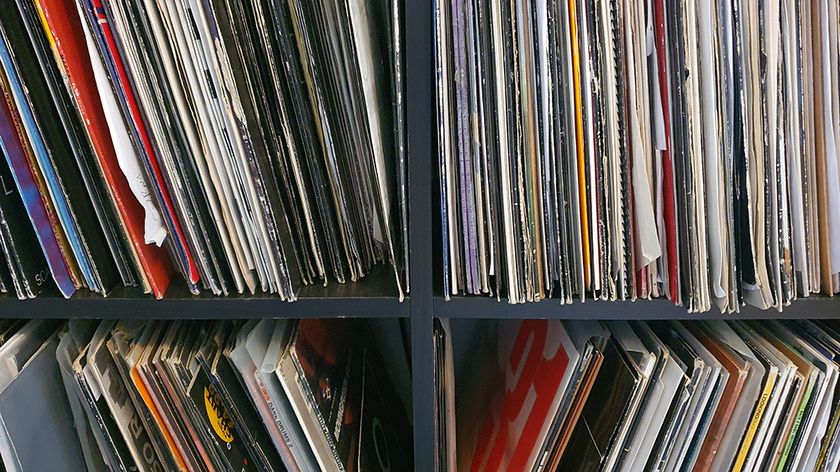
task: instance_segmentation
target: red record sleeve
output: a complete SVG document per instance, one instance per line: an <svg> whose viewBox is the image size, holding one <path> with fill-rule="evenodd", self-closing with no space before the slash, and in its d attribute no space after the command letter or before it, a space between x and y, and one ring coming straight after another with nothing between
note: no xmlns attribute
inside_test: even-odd
<svg viewBox="0 0 840 472"><path fill-rule="evenodd" d="M96 19L96 25L102 37L116 75L113 79L125 95L124 99L129 113L128 117L139 135L140 144L153 181L150 187L154 187L160 192L161 200L161 212L166 220L171 222L170 234L179 262L182 266L184 276L191 287L197 285L200 280L199 270L184 233L167 186L150 133L145 123L142 111L129 77L129 73L124 62L113 31L104 12L105 10L101 0L92 0L89 5Z"/></svg>
<svg viewBox="0 0 840 472"><path fill-rule="evenodd" d="M670 135L670 125L668 85L668 75L666 59L664 4L663 0L655 0L654 5L654 30L657 52L658 78L660 86L666 145L666 149L662 151L664 207L665 212L664 217L666 228L667 265L669 274L669 294L673 302L679 305L680 299L676 216L673 165L670 153L671 146Z"/></svg>
<svg viewBox="0 0 840 472"><path fill-rule="evenodd" d="M559 397L562 379L569 367L570 358L561 342L557 342L557 333L547 320L527 320L522 322L503 361L502 370L495 378L499 398L494 399L484 411L484 416L478 420L482 425L478 432L477 440L470 466L470 471L530 470L530 462L543 442L547 424L552 420Z"/></svg>
<svg viewBox="0 0 840 472"><path fill-rule="evenodd" d="M162 247L146 244L144 238L144 210L131 191L128 182L119 165L101 103L80 20L73 0L38 0L40 9L52 33L55 49L59 56L68 86L77 106L101 169L127 234L142 267L152 293L157 299L162 298L171 281L173 269L168 254Z"/></svg>

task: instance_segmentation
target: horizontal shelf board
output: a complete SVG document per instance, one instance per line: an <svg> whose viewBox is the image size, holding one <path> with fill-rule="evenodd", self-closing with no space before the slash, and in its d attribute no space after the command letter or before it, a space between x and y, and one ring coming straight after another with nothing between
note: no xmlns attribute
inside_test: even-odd
<svg viewBox="0 0 840 472"><path fill-rule="evenodd" d="M302 288L296 302L283 302L274 294L215 296L205 291L197 296L191 294L181 279L173 280L163 300L156 300L136 287L120 288L113 291L106 297L81 289L69 300L54 296L42 296L29 300L19 300L12 295L0 296L0 317L43 318L134 318L138 319L231 318L273 317L282 318L353 317L409 317L408 299L401 304L391 268L379 266L359 282L341 284L332 280L328 285L310 285Z"/></svg>
<svg viewBox="0 0 840 472"><path fill-rule="evenodd" d="M258 298L189 298L156 300L150 299L124 298L79 297L68 300L53 298L41 298L30 300L5 299L0 302L0 318L88 318L153 319L229 319L266 318L326 318L343 317L366 318L387 318L408 317L409 309L408 299L401 304L396 298L327 298L305 299L292 303L283 302L278 299Z"/></svg>
<svg viewBox="0 0 840 472"><path fill-rule="evenodd" d="M819 319L840 318L840 298L815 297L797 300L780 312L776 310L760 310L751 306L744 306L739 313L722 314L716 308L707 313L688 313L684 307L677 306L665 299L609 302L592 300L563 305L557 299L549 299L536 303L512 304L492 298L463 297L453 297L448 301L441 297L434 297L434 315L438 317L459 318L509 318L520 319L537 318L560 319L598 319L602 320L625 319L651 320L658 319Z"/></svg>

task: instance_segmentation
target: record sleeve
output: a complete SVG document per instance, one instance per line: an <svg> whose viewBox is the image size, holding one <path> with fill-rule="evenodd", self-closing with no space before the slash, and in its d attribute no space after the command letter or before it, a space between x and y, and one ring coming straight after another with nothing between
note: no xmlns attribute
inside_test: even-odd
<svg viewBox="0 0 840 472"><path fill-rule="evenodd" d="M627 418L630 400L634 387L638 381L630 367L622 357L618 347L612 339L606 345L603 363L596 376L593 387L582 407L581 416L573 427L573 431L559 466L559 470L581 470L600 467L604 462L613 444L612 442L617 430Z"/></svg>
<svg viewBox="0 0 840 472"><path fill-rule="evenodd" d="M791 324L796 326L795 331L799 330L810 338L810 344L816 348L821 346L826 357L837 363L840 345L837 340L836 333L826 326L810 322L797 322ZM831 449L838 439L838 429L840 425L840 409L837 408L840 398L835 387L832 403L833 412L825 435L822 441L816 465L817 468L830 468L840 459Z"/></svg>
<svg viewBox="0 0 840 472"><path fill-rule="evenodd" d="M335 215L337 207L328 188L328 172L323 155L322 143L317 134L317 123L308 99L307 83L297 47L297 41L288 8L283 0L273 0L270 7L271 15L275 28L275 37L277 44L275 52L283 57L292 57L296 60L280 60L283 66L285 83L288 88L288 95L291 100L291 110L296 120L299 145L302 152L301 158L306 162L310 181L310 188L315 198L321 227L324 237L324 243L332 268L333 275L340 283L344 282L348 268L343 253L343 244Z"/></svg>
<svg viewBox="0 0 840 472"><path fill-rule="evenodd" d="M84 348L90 340L97 327L97 321L86 320L72 323L68 332L60 334L60 340L56 352L56 358L73 418L73 425L79 439L82 454L87 470L99 472L107 471L103 456L99 450L93 430L85 415L85 400L80 396L73 370L72 363L79 355L80 348Z"/></svg>
<svg viewBox="0 0 840 472"><path fill-rule="evenodd" d="M670 116L670 85L668 81L668 40L665 13L665 3L661 0L654 0L653 10L656 60L657 64L656 79L658 83L659 98L661 102L664 138L660 151L663 173L662 189L663 194L662 199L665 226L668 281L667 293L674 302L680 305L682 298L678 242L677 205L675 192L676 188L676 183L671 151L672 147Z"/></svg>
<svg viewBox="0 0 840 472"><path fill-rule="evenodd" d="M95 46L89 42L85 32L86 25L79 21L78 14L71 0L38 0L40 10L51 30L55 48L62 61L66 85L71 92L97 159L111 198L120 217L119 221L132 249L130 252L136 259L150 290L156 298L162 298L169 284L171 276L171 264L165 251L159 248L155 228L165 231L161 225L159 214L151 201L146 203L148 190L144 176L136 174L132 183L127 178L127 172L135 168L139 172L139 163L126 161L130 158L117 154L114 143L116 132L110 128L103 103L107 100L114 101L113 97L99 98L106 94L113 94L108 86L101 84L105 71ZM109 104L109 111L116 114L115 104ZM157 219L157 225L149 225L148 219ZM151 226L151 234L147 234L146 226ZM145 209L141 202L153 207Z"/></svg>
<svg viewBox="0 0 840 472"><path fill-rule="evenodd" d="M102 395L109 409L115 423L125 441L138 470L147 471L159 470L163 468L162 462L158 458L149 434L143 425L138 413L113 357L106 344L116 323L107 321L101 323L92 337L87 351L88 365L93 374L90 378L95 380L97 389Z"/></svg>
<svg viewBox="0 0 840 472"><path fill-rule="evenodd" d="M498 406L480 422L479 435L471 455L471 467L489 470L532 470L537 466L552 424L558 413L565 388L569 384L572 374L570 358L575 351L571 340L560 322L548 322L544 320L534 320L507 327L500 332L500 365L496 367L508 376L517 369L522 368L518 377L504 380L505 388ZM536 395L534 403L524 404L522 399L529 391L534 391ZM514 418L524 418L522 423L514 422Z"/></svg>
<svg viewBox="0 0 840 472"><path fill-rule="evenodd" d="M161 324L151 324L147 326L148 332L143 334L144 343L136 346L135 350L130 355L128 363L134 387L139 392L144 403L151 413L157 427L165 439L168 448L177 465L181 469L186 469L189 458L184 449L180 448L176 431L172 430L165 416L164 404L160 403L158 391L150 381L154 379L149 371L149 360L160 341L165 326Z"/></svg>
<svg viewBox="0 0 840 472"><path fill-rule="evenodd" d="M237 105L235 119L248 153L247 159L250 176L253 181L252 199L256 202L270 202L269 205L259 204L256 214L259 222L260 234L263 244L270 248L264 252L263 257L267 277L263 283L263 288L278 292L282 298L292 300L296 298L294 289L302 280L304 268L299 265L299 257L292 240L292 232L285 214L285 207L271 165L268 145L261 126L258 105L266 106L263 100L255 104L257 97L252 92L251 83L256 83L256 79L250 76L253 72L248 69L249 59L236 47L238 30L231 9L237 5L227 5L217 2L207 2L203 5L205 20L210 28L210 36L226 45L224 49L218 51L230 81L226 86L232 95L228 99Z"/></svg>
<svg viewBox="0 0 840 472"><path fill-rule="evenodd" d="M277 368L277 373L310 445L321 467L342 471L351 469L357 457L354 445L358 444L359 399L351 390L359 372L354 366L354 358L361 353L354 350L348 342L352 333L326 320L302 320L294 329L289 344L284 350Z"/></svg>
<svg viewBox="0 0 840 472"><path fill-rule="evenodd" d="M227 336L226 345L219 352L213 363L206 366L211 368L212 378L222 396L237 431L245 443L253 462L260 468L272 470L281 470L285 468L284 463L277 450L273 445L265 426L261 422L251 400L235 372L229 354L234 336ZM238 330L232 328L231 324L219 323L220 329L226 336L230 330L234 333Z"/></svg>
<svg viewBox="0 0 840 472"><path fill-rule="evenodd" d="M100 452L109 468L113 470L126 470L130 468L137 468L124 437L120 433L119 429L97 384L92 379L92 372L87 361L87 355L91 345L86 345L80 350L79 355L73 362L72 367L76 383L75 387L84 401L86 420L91 424Z"/></svg>
<svg viewBox="0 0 840 472"><path fill-rule="evenodd" d="M376 355L368 349L364 349L362 356L363 371L361 376L362 384L361 417L358 443L360 450L358 454L359 462L355 470L362 471L395 468L394 470L411 470L412 455L403 447L410 441L410 428L406 417L398 413L398 400L393 390L386 384L379 380L383 371L380 363L372 358Z"/></svg>
<svg viewBox="0 0 840 472"><path fill-rule="evenodd" d="M788 406L784 413L784 419L781 423L776 438L775 447L764 461L774 467L783 467L791 458L791 451L795 451L795 446L798 434L809 421L811 409L809 407L815 388L819 388L823 375L818 368L795 350L772 331L763 326L756 324L751 324L752 328L767 338L772 345L797 366L797 374L798 382L788 401Z"/></svg>
<svg viewBox="0 0 840 472"><path fill-rule="evenodd" d="M0 140L7 165L11 172L27 213L28 219L34 230L53 279L63 296L69 297L75 292L77 283L76 275L71 271L71 263L67 259L72 256L64 250L63 234L58 232L57 218L49 201L42 199L41 186L37 180L38 176L30 165L33 158L21 122L21 118L12 106L10 86L4 73L0 73L0 86L3 96L0 100ZM46 283L46 274L42 274L41 284ZM5 45L0 45L1 50Z"/></svg>
<svg viewBox="0 0 840 472"><path fill-rule="evenodd" d="M580 359L573 374L571 388L564 397L562 405L562 415L558 415L554 421L550 432L549 443L541 459L538 470L551 470L556 467L564 452L572 432L572 427L580 416L582 403L586 400L592 388L594 377L603 361L602 344L603 339L594 339L586 342L582 347Z"/></svg>
<svg viewBox="0 0 840 472"><path fill-rule="evenodd" d="M0 415L3 419L0 435L0 452L8 469L25 470L54 470L65 468L84 470L85 462L74 430L72 414L62 387L62 381L55 355L59 342L56 335L44 341L11 383L0 390ZM44 454L44 446L50 450L50 454ZM42 428L48 423L51 428Z"/></svg>
<svg viewBox="0 0 840 472"><path fill-rule="evenodd" d="M130 253L130 249L112 198L95 153L72 94L72 90L67 85L67 78L52 30L37 0L18 1L19 8L25 19L27 32L38 56L42 71L46 79L50 96L53 101L75 162L75 168L85 193L74 192L88 197L85 202L74 203L76 218L84 221L86 208L85 203L89 205L96 221L101 232L95 232L96 225L82 230L86 235L86 246L92 260L100 287L94 290L106 294L117 285L134 286L139 284L138 268ZM67 176L59 164L58 170ZM72 189L74 183L64 184Z"/></svg>
<svg viewBox="0 0 840 472"><path fill-rule="evenodd" d="M225 464L235 470L241 470L245 471L258 470L257 465L250 457L247 451L244 438L241 431L237 430L231 413L225 406L221 393L206 372L206 368L202 367L198 372L192 384L189 394L194 402L196 407L205 411L201 412L204 427L208 429L217 445L218 449L223 455L225 459Z"/></svg>
<svg viewBox="0 0 840 472"><path fill-rule="evenodd" d="M206 430L194 428L192 424L185 421L190 418L198 420L198 408L191 409L193 416L187 416L186 408L194 407L187 394L180 377L170 378L168 361L173 342L179 330L178 326L159 324L155 334L159 336L151 339L138 363L138 371L146 393L157 411L158 427L166 429L172 453L177 454L185 467L194 468L214 465L206 451ZM196 425L202 425L197 420Z"/></svg>
<svg viewBox="0 0 840 472"><path fill-rule="evenodd" d="M158 202L164 222L171 237L170 242L171 250L177 265L191 288L195 290L200 278L198 268L188 247L183 228L177 218L172 197L166 187L158 156L153 145L152 139L138 102L137 91L133 89L125 63L115 38L109 18L105 14L105 8L100 0L93 0L89 3L80 4L80 14L87 23L97 40L97 46L106 64L112 83L120 95L120 107L127 122L131 124L132 137L142 157L153 193Z"/></svg>
<svg viewBox="0 0 840 472"><path fill-rule="evenodd" d="M834 360L834 355L819 342L806 330L793 330L791 324L781 327L779 323L774 322L772 326L775 332L779 333L785 341L810 362L815 365L821 374L821 378L815 389L804 429L797 440L791 461L792 467L814 468L819 456L820 445L825 437L831 415L830 411L834 398L838 374L838 368Z"/></svg>
<svg viewBox="0 0 840 472"><path fill-rule="evenodd" d="M678 401L673 405L669 414L669 427L661 431L657 439L656 452L647 463L656 470L663 470L675 464L682 464L688 452L692 438L697 432L701 418L713 389L708 385L714 382L713 371L704 358L700 356L686 334L678 325L670 323L651 323L650 327L654 332L676 355L686 370L687 381L683 385Z"/></svg>
<svg viewBox="0 0 840 472"><path fill-rule="evenodd" d="M242 199L240 170L232 160L233 148L230 144L227 126L218 107L219 96L212 76L215 70L207 66L204 47L198 30L187 25L186 15L180 2L169 5L159 4L146 9L153 40L161 52L160 56L163 72L175 97L178 120L183 123L190 161L197 172L197 180L209 210L210 224L207 229L216 229L223 256L218 261L229 269L233 291L255 293L257 279L254 269L253 229L250 214L250 203ZM227 286L222 278L222 289Z"/></svg>
<svg viewBox="0 0 840 472"><path fill-rule="evenodd" d="M85 286L94 291L106 293L116 284L116 269L90 199L86 198L70 200L70 192L86 194L80 169L74 159L63 158L68 151L75 156L80 150L77 141L71 140L63 126L58 102L52 97L50 85L52 80L62 80L54 75L55 65L40 24L26 5L22 2L16 7L8 8L2 15L3 34L12 53L3 57L4 66L18 109L24 117L24 126L35 156L63 230L68 240ZM27 29L38 34L33 42L27 34Z"/></svg>
<svg viewBox="0 0 840 472"><path fill-rule="evenodd" d="M239 373L239 377L247 390L253 404L271 439L272 444L281 458L286 469L292 471L300 470L290 448L285 439L287 428L277 420L276 410L269 403L266 399L267 396L263 392L268 390L261 387L261 382L257 381L259 370L254 359L249 352L247 344L248 338L256 329L260 321L252 320L245 323L237 333L235 344L227 355Z"/></svg>
<svg viewBox="0 0 840 472"><path fill-rule="evenodd" d="M168 186L177 217L187 243L186 247L196 267L202 286L217 295L229 293L232 274L225 260L226 254L215 220L211 216L212 207L208 202L207 190L212 198L212 188L204 188L199 184L201 168L193 159L195 151L194 129L190 121L182 122L178 127L167 124L179 121L179 113L183 108L181 88L172 88L167 80L174 77L166 72L166 65L171 56L167 48L161 49L155 47L155 17L142 5L113 0L106 3L104 16L113 28L115 41L121 51L137 93L138 103L142 110L159 159L164 184ZM198 292L198 286L194 286L193 291ZM191 277L184 277L191 283Z"/></svg>
<svg viewBox="0 0 840 472"><path fill-rule="evenodd" d="M146 336L149 332L146 328L154 325L140 321L120 321L115 326L106 344L108 350L112 358L130 399L134 406L136 413L148 436L150 443L160 462L165 469L179 469L179 465L168 446L164 432L158 426L153 413L144 402L142 391L136 387L130 371L129 364L132 351L147 340Z"/></svg>
<svg viewBox="0 0 840 472"><path fill-rule="evenodd" d="M253 105L254 116L260 123L259 131L262 135L268 158L265 169L274 177L274 186L281 201L291 238L289 248L298 264L299 273L294 275L300 277L302 283L309 284L316 278L326 278L320 238L315 235L316 222L313 218L313 210L309 201L308 186L302 172L297 145L293 135L288 99L279 76L279 60L274 56L270 39L266 29L258 27L267 17L259 2L250 7L248 2L241 2L233 7L228 7L233 33L240 44L254 44L250 47L238 47L244 74L249 79L243 84L248 87L241 90ZM276 93L263 93L262 90L272 90ZM266 68L255 66L264 63Z"/></svg>
<svg viewBox="0 0 840 472"><path fill-rule="evenodd" d="M731 347L721 342L717 342L718 337L705 330L702 326L695 324L686 324L688 328L695 336L715 357L722 365L729 375L723 388L721 396L711 419L706 436L699 451L694 467L698 470L711 470L712 462L717 460L719 452L726 429L732 421L733 412L738 403L748 376L751 372L752 366L738 353Z"/></svg>
<svg viewBox="0 0 840 472"><path fill-rule="evenodd" d="M739 446L739 450L731 467L733 471L750 470L750 461L755 461L759 454L773 418L774 413L779 402L790 372L780 357L759 338L749 331L744 329L744 325L733 321L731 325L733 329L761 362L767 373L762 380L763 384L761 395L752 412L752 416Z"/></svg>
<svg viewBox="0 0 840 472"><path fill-rule="evenodd" d="M366 269L364 261L372 256L370 228L360 228L353 224L354 214L361 215L371 210L367 204L361 200L369 195L369 185L360 183L351 166L360 165L370 161L369 133L364 132L350 107L355 99L350 94L351 81L358 80L352 67L346 74L334 76L332 71L339 70L341 66L331 61L343 61L343 47L348 47L351 41L348 35L349 18L339 18L330 5L321 5L296 2L287 1L300 59L304 67L304 77L328 172L327 176L333 191L333 198L337 210L336 215L351 279L361 276ZM342 153L359 153L359 159L353 163L343 162ZM330 105L345 102L344 108ZM352 186L357 186L357 192L348 192ZM319 62L316 57L330 58ZM344 35L344 40L339 40L339 35ZM355 133L352 138L348 133Z"/></svg>
<svg viewBox="0 0 840 472"><path fill-rule="evenodd" d="M310 446L302 424L297 418L296 411L291 398L286 394L276 370L281 358L286 350L294 328L293 322L288 320L261 320L247 338L246 347L258 368L255 377L262 390L264 399L273 412L274 421L283 433L283 438L293 457L299 470L315 469L319 466L313 450Z"/></svg>
<svg viewBox="0 0 840 472"><path fill-rule="evenodd" d="M656 356L647 347L628 322L618 321L609 324L608 328L617 344L622 350L628 365L633 373L636 380L633 390L627 399L628 403L627 410L612 440L612 444L605 461L606 466L610 468L616 468L625 461L632 430L639 419L657 360Z"/></svg>
<svg viewBox="0 0 840 472"><path fill-rule="evenodd" d="M587 190L587 170L585 153L586 147L585 141L586 133L585 128L584 113L586 109L582 92L586 78L583 69L586 65L581 39L586 37L584 32L579 31L578 23L583 19L581 12L585 3L574 0L570 0L568 10L570 34L570 45L575 96L574 107L577 166L577 181L580 222L580 227L583 276L584 287L589 291L592 287L591 256L590 239L589 215L590 211Z"/></svg>
<svg viewBox="0 0 840 472"><path fill-rule="evenodd" d="M3 251L5 255L11 284L19 299L32 298L43 292L54 290L49 267L40 246L31 243L37 239L37 235L30 222L22 199L7 161L4 157L0 163L0 208L1 213L0 228L2 232ZM5 150L5 142L6 130L1 130L0 135L0 149ZM2 120L4 105L0 102L0 128L7 126Z"/></svg>
<svg viewBox="0 0 840 472"><path fill-rule="evenodd" d="M715 336L739 356L743 358L749 367L741 392L733 410L712 465L712 471L719 467L733 467L740 441L744 440L755 411L760 407L761 396L764 391L772 391L772 387L775 383L775 377L769 378L764 364L760 361L755 353L733 329L722 321L710 321L705 324Z"/></svg>
<svg viewBox="0 0 840 472"><path fill-rule="evenodd" d="M396 190L398 202L401 250L402 254L402 268L405 272L405 292L410 292L409 272L408 197L407 123L405 63L404 18L404 2L400 0L391 0L388 10L390 14L390 34L388 40L388 48L391 53L391 99L393 104L394 142L397 163L396 168L397 175Z"/></svg>
<svg viewBox="0 0 840 472"><path fill-rule="evenodd" d="M687 382L686 374L683 366L672 351L644 323L630 322L633 329L648 349L656 355L656 363L651 378L651 383L646 393L642 410L631 434L631 440L625 448L627 453L620 470L624 471L637 470L645 465L654 452L655 442L659 433L668 427L667 418L672 406L678 403L677 396L681 386Z"/></svg>

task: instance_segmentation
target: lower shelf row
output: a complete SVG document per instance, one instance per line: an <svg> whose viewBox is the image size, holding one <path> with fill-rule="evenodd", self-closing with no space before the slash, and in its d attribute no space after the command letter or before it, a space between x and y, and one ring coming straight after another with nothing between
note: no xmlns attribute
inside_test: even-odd
<svg viewBox="0 0 840 472"><path fill-rule="evenodd" d="M240 321L184 321L162 322L73 320L0 320L0 453L4 470L12 471L227 471L411 470L411 446L408 357L399 320L262 320Z"/></svg>
<svg viewBox="0 0 840 472"><path fill-rule="evenodd" d="M133 320L0 320L0 453L5 471L72 470L195 470L408 471L413 465L411 357L407 319L312 319L298 320L137 321ZM839 470L840 466L840 321L783 321L717 320L695 321L493 320L439 318L428 335L434 346L434 384L426 388L433 399L434 439L434 463L438 471L474 470L489 471Z"/></svg>
<svg viewBox="0 0 840 472"><path fill-rule="evenodd" d="M671 471L678 470L711 471L837 471L840 463L840 323L833 321L615 321L489 320L441 319L435 321L435 462L438 470L507 471Z"/></svg>

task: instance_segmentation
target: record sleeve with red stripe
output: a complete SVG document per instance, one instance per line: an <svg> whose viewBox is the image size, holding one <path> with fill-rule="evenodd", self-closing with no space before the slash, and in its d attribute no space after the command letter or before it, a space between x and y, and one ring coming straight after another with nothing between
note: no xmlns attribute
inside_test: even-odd
<svg viewBox="0 0 840 472"><path fill-rule="evenodd" d="M52 33L71 94L77 106L88 135L122 222L155 298L162 298L171 280L173 267L165 250L152 244L146 244L144 238L144 209L132 193L125 175L120 168L104 114L88 52L84 33L73 0L37 0Z"/></svg>
<svg viewBox="0 0 840 472"><path fill-rule="evenodd" d="M95 18L94 25L107 54L114 80L122 95L131 123L138 135L149 173L152 178L152 185L155 189L160 200L162 213L172 236L172 242L185 276L193 291L200 280L199 272L185 236L165 181L151 137L144 120L143 115L113 32L107 17L101 0L91 0L86 6L92 10L87 12Z"/></svg>
<svg viewBox="0 0 840 472"><path fill-rule="evenodd" d="M665 148L661 153L663 173L664 215L666 230L667 261L669 286L668 293L670 297L676 304L680 303L681 297L679 283L677 228L676 221L673 164L670 153L671 145L670 117L669 104L667 59L664 4L663 0L654 0L654 32L656 44L658 72L665 136Z"/></svg>

